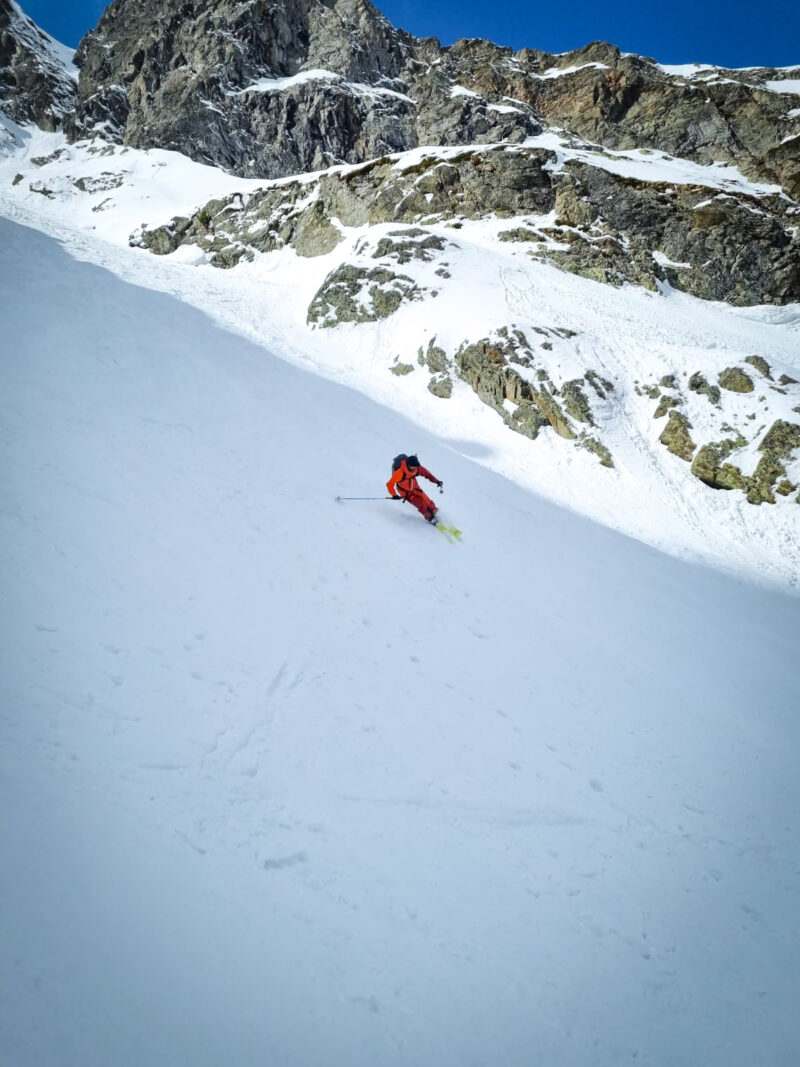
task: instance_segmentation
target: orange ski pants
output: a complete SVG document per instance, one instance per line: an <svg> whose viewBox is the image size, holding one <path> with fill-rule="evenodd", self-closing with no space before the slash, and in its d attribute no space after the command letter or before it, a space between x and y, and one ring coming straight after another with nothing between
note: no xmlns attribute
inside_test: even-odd
<svg viewBox="0 0 800 1067"><path fill-rule="evenodd" d="M412 491L405 496L406 500L414 505L426 519L430 519L436 512L437 508L433 501L420 488Z"/></svg>

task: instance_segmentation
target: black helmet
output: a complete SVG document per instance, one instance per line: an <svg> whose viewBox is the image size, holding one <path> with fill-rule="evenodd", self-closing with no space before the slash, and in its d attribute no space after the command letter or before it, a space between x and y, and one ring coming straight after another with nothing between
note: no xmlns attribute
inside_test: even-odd
<svg viewBox="0 0 800 1067"><path fill-rule="evenodd" d="M420 463L418 458L415 454L407 457L406 463L409 468L420 468Z"/></svg>

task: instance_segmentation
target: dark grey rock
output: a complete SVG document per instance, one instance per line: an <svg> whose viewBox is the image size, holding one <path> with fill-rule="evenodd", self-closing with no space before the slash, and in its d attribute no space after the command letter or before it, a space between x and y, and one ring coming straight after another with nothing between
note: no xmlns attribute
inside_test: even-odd
<svg viewBox="0 0 800 1067"><path fill-rule="evenodd" d="M8 0L0 0L0 109L17 123L34 123L46 130L52 131L60 128L65 118L74 108L77 97L77 83L66 70L52 39Z"/></svg>

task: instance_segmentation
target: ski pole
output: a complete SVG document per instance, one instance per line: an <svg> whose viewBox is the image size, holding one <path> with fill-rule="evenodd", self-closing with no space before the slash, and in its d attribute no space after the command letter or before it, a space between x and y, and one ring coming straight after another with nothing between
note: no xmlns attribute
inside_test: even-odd
<svg viewBox="0 0 800 1067"><path fill-rule="evenodd" d="M388 496L336 496L336 501L375 500L390 500L395 498Z"/></svg>

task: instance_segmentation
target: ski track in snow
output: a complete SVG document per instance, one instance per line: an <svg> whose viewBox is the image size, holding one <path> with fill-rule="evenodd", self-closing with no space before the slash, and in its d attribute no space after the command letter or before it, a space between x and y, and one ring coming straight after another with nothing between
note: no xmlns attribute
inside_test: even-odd
<svg viewBox="0 0 800 1067"><path fill-rule="evenodd" d="M3 553L2 746L5 931L4 1061L15 1067L138 1067L142 1064L415 1066L684 1064L735 1067L792 1062L800 1051L793 1000L800 948L797 748L800 628L795 597L673 558L544 501L366 396L268 354L263 317L252 328L261 345L226 330L180 298L204 302L224 321L241 316L243 295L211 275L157 261L145 260L62 229L62 240L0 220L6 301L0 402L4 480L0 498L0 548ZM432 535L411 509L377 502L337 504L333 496L386 478L375 469L410 438L447 489L442 510L466 531L460 546ZM537 293L505 273L503 298L523 312ZM625 344L623 318L606 344Z"/></svg>

